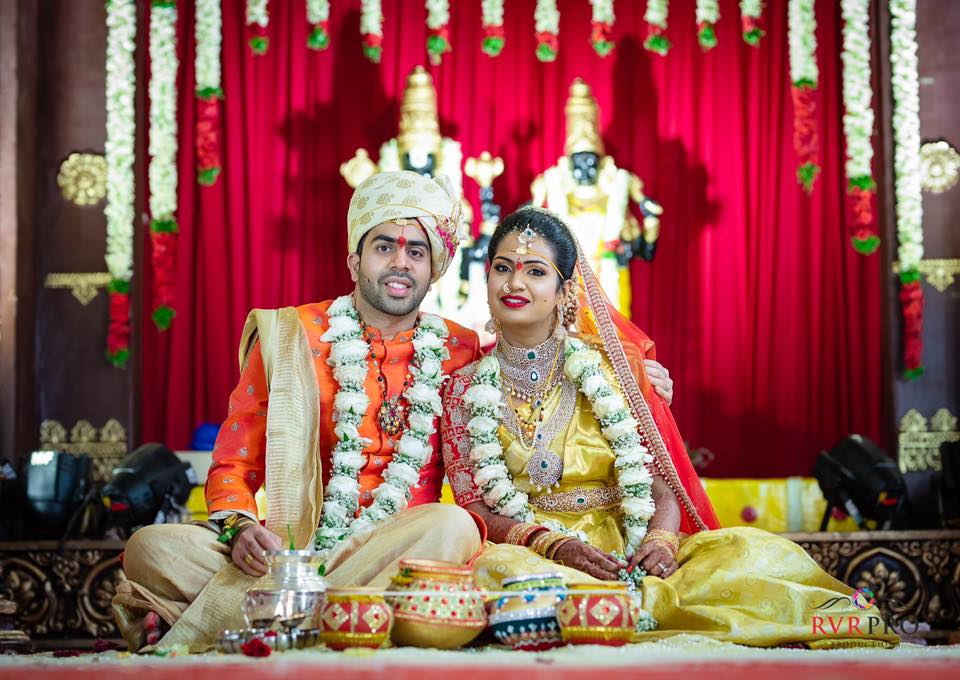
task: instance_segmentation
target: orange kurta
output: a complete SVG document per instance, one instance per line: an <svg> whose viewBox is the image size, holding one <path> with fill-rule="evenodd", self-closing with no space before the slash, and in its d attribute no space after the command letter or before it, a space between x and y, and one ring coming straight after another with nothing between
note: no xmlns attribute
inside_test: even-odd
<svg viewBox="0 0 960 680"><path fill-rule="evenodd" d="M206 484L205 493L209 513L221 511L244 511L256 516L255 494L264 483L266 439L266 419L269 397L259 343L251 349L248 363L230 397L228 415L218 435ZM320 403L320 424L319 445L324 485L330 479L332 467L332 450L337 440L333 430L333 402L338 389L332 369L327 363L331 344L319 340L329 327L327 312L332 300L298 307L297 312L309 338L319 385ZM370 368L365 385L370 405L359 429L362 436L372 441L364 450L368 462L360 472L361 506L367 506L373 501L371 491L382 482L382 474L391 460L400 436L392 440L380 432L377 417L383 399L377 372L369 361ZM413 356L412 331L402 332L392 339L384 341L377 329L368 328L373 338L372 347L386 381L388 398L401 394ZM447 319L449 335L446 345L451 357L443 363L443 372L450 374L480 357L479 337L473 332ZM432 437L433 453L421 473L419 488L414 488L410 506L439 500L444 472L438 432Z"/></svg>

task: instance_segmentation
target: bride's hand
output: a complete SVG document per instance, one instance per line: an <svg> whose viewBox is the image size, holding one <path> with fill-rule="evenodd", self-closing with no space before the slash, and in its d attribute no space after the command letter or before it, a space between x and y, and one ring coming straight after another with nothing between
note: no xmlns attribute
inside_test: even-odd
<svg viewBox="0 0 960 680"><path fill-rule="evenodd" d="M602 580L618 580L621 566L614 558L588 544L578 540L571 540L560 546L554 557L555 561L565 566L574 568Z"/></svg>
<svg viewBox="0 0 960 680"><path fill-rule="evenodd" d="M638 564L650 575L665 578L675 572L678 567L673 553L668 546L657 541L648 541L640 546L631 558L627 569L632 571Z"/></svg>
<svg viewBox="0 0 960 680"><path fill-rule="evenodd" d="M654 360L646 359L644 365L648 379L655 390L664 400L669 407L671 405L673 397L673 381L670 377L669 372L663 365Z"/></svg>

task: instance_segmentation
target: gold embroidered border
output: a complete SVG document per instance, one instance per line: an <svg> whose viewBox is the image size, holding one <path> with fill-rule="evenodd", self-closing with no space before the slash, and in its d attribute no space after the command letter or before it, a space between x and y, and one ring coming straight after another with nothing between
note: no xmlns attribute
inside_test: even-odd
<svg viewBox="0 0 960 680"><path fill-rule="evenodd" d="M84 306L88 304L98 295L99 289L107 286L113 278L106 272L82 273L57 273L49 273L44 281L44 287L51 289L70 289L75 298Z"/></svg>
<svg viewBox="0 0 960 680"><path fill-rule="evenodd" d="M931 470L942 470L942 463L940 455L940 445L946 442L960 441L960 433L957 426L958 419L943 407L930 420L930 428L926 418L915 409L909 410L900 421L900 431L898 439L898 461L902 473Z"/></svg>
<svg viewBox="0 0 960 680"><path fill-rule="evenodd" d="M530 505L544 512L574 512L581 513L597 509L604 509L617 506L621 503L623 496L622 490L618 487L599 487L586 489L578 487L568 492L556 492L528 498Z"/></svg>
<svg viewBox="0 0 960 680"><path fill-rule="evenodd" d="M927 283L943 294L955 281L955 277L960 275L960 259L925 259L920 262L919 269L920 273L925 275ZM893 262L892 271L896 274L900 273L900 262Z"/></svg>

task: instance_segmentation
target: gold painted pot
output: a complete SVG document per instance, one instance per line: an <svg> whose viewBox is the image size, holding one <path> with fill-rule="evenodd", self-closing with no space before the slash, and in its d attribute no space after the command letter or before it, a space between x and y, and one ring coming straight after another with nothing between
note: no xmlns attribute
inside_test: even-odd
<svg viewBox="0 0 960 680"><path fill-rule="evenodd" d="M400 572L394 578L387 600L393 607L395 620L392 636L394 644L445 649L456 649L468 643L478 636L487 623L482 595L473 582L471 569L453 563L424 560L400 560Z"/></svg>
<svg viewBox="0 0 960 680"><path fill-rule="evenodd" d="M620 646L629 642L634 632L635 605L626 584L620 582L591 584L570 584L566 599L557 605L557 616L563 640L570 644L600 644L612 646Z"/></svg>
<svg viewBox="0 0 960 680"><path fill-rule="evenodd" d="M370 588L347 588L327 590L326 602L320 614L320 628L319 639L329 648L339 650L354 647L379 648L389 639L394 620L392 609L378 589Z"/></svg>

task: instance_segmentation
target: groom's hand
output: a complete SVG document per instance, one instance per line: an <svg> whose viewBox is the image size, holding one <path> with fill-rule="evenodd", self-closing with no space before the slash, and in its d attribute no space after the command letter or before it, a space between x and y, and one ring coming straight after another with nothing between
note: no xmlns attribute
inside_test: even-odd
<svg viewBox="0 0 960 680"><path fill-rule="evenodd" d="M565 566L574 568L602 580L619 580L620 564L612 557L594 547L579 540L571 540L560 546L554 557L555 561Z"/></svg>
<svg viewBox="0 0 960 680"><path fill-rule="evenodd" d="M279 536L259 524L252 524L242 529L234 538L231 554L233 562L246 573L253 576L260 576L267 572L264 560L264 550L279 550L283 548L283 543Z"/></svg>
<svg viewBox="0 0 960 680"><path fill-rule="evenodd" d="M673 380L669 377L669 372L665 367L655 360L646 359L644 362L645 369L649 380L655 390L666 402L669 407L671 405L673 396Z"/></svg>

